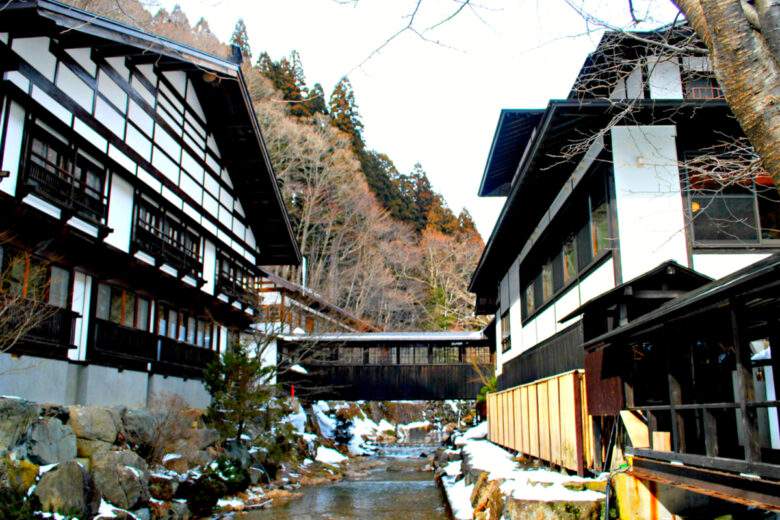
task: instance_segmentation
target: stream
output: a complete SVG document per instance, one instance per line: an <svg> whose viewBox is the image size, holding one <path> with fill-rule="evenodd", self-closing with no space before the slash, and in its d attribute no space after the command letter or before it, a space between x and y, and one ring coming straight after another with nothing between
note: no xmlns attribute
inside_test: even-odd
<svg viewBox="0 0 780 520"><path fill-rule="evenodd" d="M297 520L301 519L342 520L362 519L371 520L443 520L447 518L440 493L434 482L432 471L422 471L427 461L419 456L423 449L430 454L434 447L394 447L386 447L379 456L369 457L353 462L344 480L335 484L304 487L298 490L303 496L286 504L266 510L250 512L240 517L245 520Z"/></svg>

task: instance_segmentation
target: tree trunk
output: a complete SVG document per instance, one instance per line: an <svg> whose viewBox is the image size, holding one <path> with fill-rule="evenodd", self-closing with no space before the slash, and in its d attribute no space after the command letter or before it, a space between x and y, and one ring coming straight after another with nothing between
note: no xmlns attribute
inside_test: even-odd
<svg viewBox="0 0 780 520"><path fill-rule="evenodd" d="M724 91L725 97L747 137L761 158L763 166L772 177L776 187L780 188L780 66L772 51L778 16L776 2L756 2L758 9L757 16L762 32L751 25L740 2L733 0L676 0L676 4L687 17L693 28L708 47L714 71L719 82Z"/></svg>

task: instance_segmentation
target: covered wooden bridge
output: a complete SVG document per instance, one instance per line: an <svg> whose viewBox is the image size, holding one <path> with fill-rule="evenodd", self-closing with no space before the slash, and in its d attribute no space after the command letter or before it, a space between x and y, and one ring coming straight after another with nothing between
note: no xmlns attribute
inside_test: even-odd
<svg viewBox="0 0 780 520"><path fill-rule="evenodd" d="M483 384L480 373L486 378L493 374L494 342L481 331L473 332L425 332L357 333L313 335L296 335L280 337L278 345L279 382L303 398L353 400L425 400L474 399Z"/></svg>

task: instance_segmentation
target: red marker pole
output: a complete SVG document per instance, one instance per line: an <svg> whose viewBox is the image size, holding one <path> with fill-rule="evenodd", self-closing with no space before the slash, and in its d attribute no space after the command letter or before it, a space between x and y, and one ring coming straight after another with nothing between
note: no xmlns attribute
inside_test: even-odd
<svg viewBox="0 0 780 520"><path fill-rule="evenodd" d="M294 385L291 385L291 398L294 399L295 397L295 389Z"/></svg>

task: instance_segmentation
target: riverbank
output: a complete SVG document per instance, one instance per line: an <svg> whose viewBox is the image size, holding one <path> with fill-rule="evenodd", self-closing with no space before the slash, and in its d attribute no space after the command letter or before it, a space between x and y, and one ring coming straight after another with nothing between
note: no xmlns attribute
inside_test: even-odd
<svg viewBox="0 0 780 520"><path fill-rule="evenodd" d="M562 519L571 520L600 518L605 499L606 478L584 478L548 469L514 456L509 452L486 440L486 422L461 434L456 436L451 447L437 450L434 461L436 481L441 488L452 517L457 520L496 520L503 518L514 520L529 518Z"/></svg>

